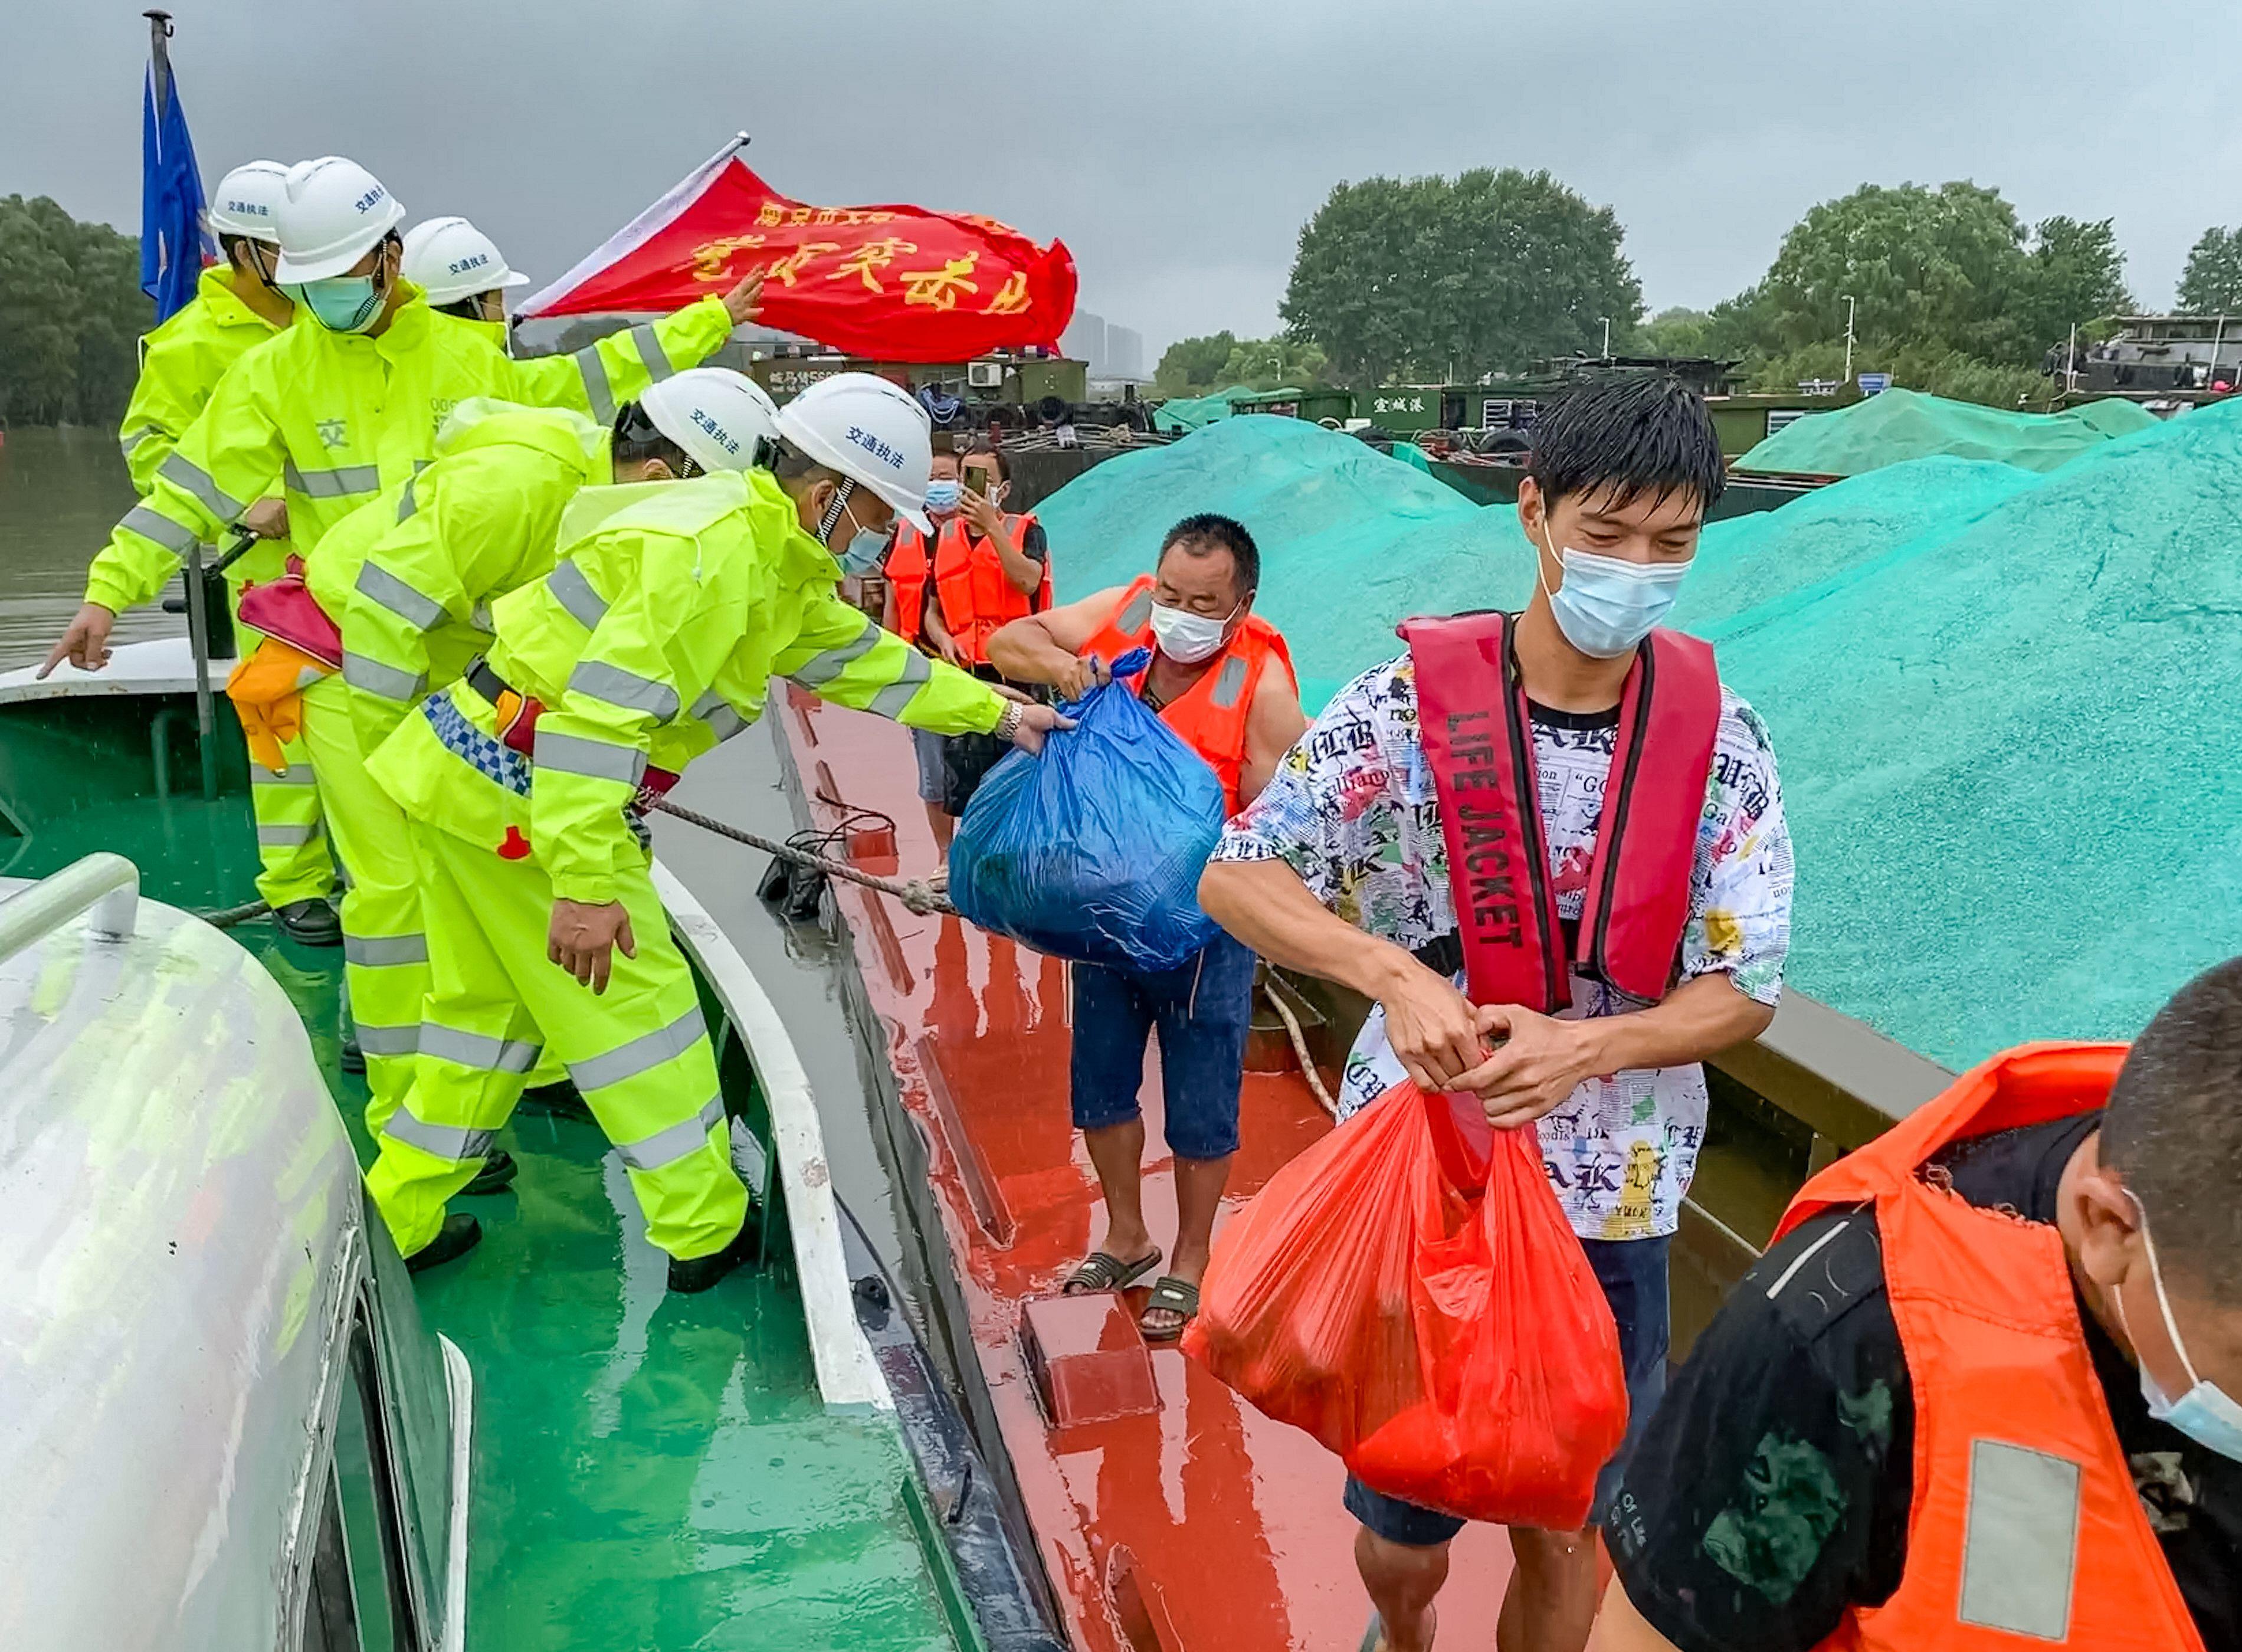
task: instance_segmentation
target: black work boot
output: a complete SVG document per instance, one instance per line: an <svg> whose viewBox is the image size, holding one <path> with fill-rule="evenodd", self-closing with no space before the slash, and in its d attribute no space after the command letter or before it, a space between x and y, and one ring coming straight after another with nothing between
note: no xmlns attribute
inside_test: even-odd
<svg viewBox="0 0 2242 1652"><path fill-rule="evenodd" d="M477 1196L494 1194L503 1191L514 1182L518 1172L518 1164L502 1147L489 1153L475 1176L461 1191L465 1196Z"/></svg>
<svg viewBox="0 0 2242 1652"><path fill-rule="evenodd" d="M286 936L302 944L315 947L340 946L343 938L339 916L332 903L324 898L309 897L273 908L272 916Z"/></svg>
<svg viewBox="0 0 2242 1652"><path fill-rule="evenodd" d="M366 1057L354 1031L345 1037L341 1045L339 1058L339 1068L346 1074L363 1075L367 1071Z"/></svg>
<svg viewBox="0 0 2242 1652"><path fill-rule="evenodd" d="M483 1234L479 1222L472 1214L447 1214L437 1235L429 1244L404 1259L409 1271L416 1274L460 1258L476 1246Z"/></svg>
<svg viewBox="0 0 2242 1652"><path fill-rule="evenodd" d="M672 1259L668 1266L668 1289L681 1294L697 1293L711 1288L735 1269L755 1256L760 1242L760 1211L751 1205L738 1233L721 1251L692 1259Z"/></svg>
<svg viewBox="0 0 2242 1652"><path fill-rule="evenodd" d="M594 1116L587 1104L573 1081L564 1078L551 1083L528 1087L521 1094L520 1105L549 1116L587 1121L593 1121Z"/></svg>

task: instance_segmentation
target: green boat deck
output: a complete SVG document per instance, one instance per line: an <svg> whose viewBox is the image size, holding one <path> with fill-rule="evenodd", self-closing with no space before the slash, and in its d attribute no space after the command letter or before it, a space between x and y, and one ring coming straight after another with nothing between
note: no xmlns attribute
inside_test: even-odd
<svg viewBox="0 0 2242 1652"><path fill-rule="evenodd" d="M500 1138L521 1165L513 1191L456 1205L481 1217L486 1237L476 1252L419 1282L424 1315L467 1353L476 1384L470 1528L470 1644L480 1652L541 1652L572 1644L685 1649L846 1647L879 1652L977 1647L980 1642L891 1414L829 1411L818 1389L790 1255L781 1239L769 1262L697 1297L673 1297L620 1168L594 1125L522 1111ZM135 860L151 897L205 912L253 899L253 833L238 754L214 802L195 795L191 709L109 696L10 706L0 727L0 873L40 876L99 849ZM341 950L299 947L261 917L234 929L297 1004L365 1162L364 1084L337 1066L343 1027ZM753 1082L735 1044L724 1055L730 1085Z"/></svg>

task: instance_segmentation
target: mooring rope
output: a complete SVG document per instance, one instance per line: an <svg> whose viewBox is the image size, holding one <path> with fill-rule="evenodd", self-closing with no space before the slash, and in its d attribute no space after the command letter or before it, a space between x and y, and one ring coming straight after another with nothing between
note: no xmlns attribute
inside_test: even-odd
<svg viewBox="0 0 2242 1652"><path fill-rule="evenodd" d="M769 853L791 863L802 864L895 898L914 913L954 915L956 910L941 890L923 879L902 880L865 873L849 864L789 843L773 840L744 830L681 806L664 797L654 802L654 808L715 835Z"/></svg>

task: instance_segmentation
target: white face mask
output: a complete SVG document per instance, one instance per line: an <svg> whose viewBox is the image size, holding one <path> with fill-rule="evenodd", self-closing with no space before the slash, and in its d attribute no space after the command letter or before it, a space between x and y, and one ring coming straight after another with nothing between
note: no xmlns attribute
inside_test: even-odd
<svg viewBox="0 0 2242 1652"><path fill-rule="evenodd" d="M1635 649L1671 609L1689 562L1643 564L1567 547L1559 554L1544 525L1545 541L1561 567L1561 584L1554 593L1541 581L1561 632L1579 652L1594 658L1614 659ZM1537 580L1543 578L1537 556Z"/></svg>
<svg viewBox="0 0 2242 1652"><path fill-rule="evenodd" d="M1238 610L1218 620L1156 603L1151 607L1150 624L1159 651L1179 664L1196 664L1211 657L1225 645L1226 627Z"/></svg>

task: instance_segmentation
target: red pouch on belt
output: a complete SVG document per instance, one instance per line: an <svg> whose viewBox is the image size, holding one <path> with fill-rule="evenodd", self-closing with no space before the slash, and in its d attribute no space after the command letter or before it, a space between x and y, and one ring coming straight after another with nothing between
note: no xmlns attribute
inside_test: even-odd
<svg viewBox="0 0 2242 1652"><path fill-rule="evenodd" d="M1534 1130L1487 1131L1472 1098L1425 1097L1404 1082L1280 1171L1219 1235L1184 1349L1266 1414L1310 1432L1373 1489L1465 1518L1567 1531L1585 1526L1597 1474L1623 1440L1628 1408L1615 1324L1587 1259L1548 1185Z"/></svg>
<svg viewBox="0 0 2242 1652"><path fill-rule="evenodd" d="M261 633L278 639L334 671L342 666L342 647L339 628L310 594L303 575L304 563L299 556L289 556L283 576L266 582L245 584L238 600L238 613L243 623Z"/></svg>

